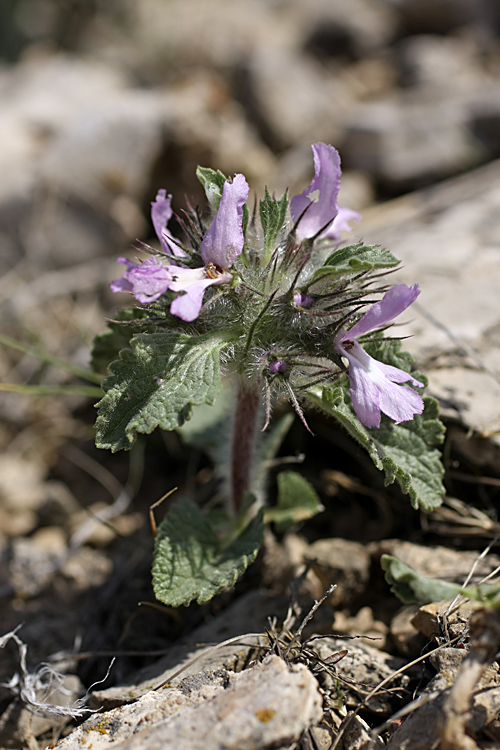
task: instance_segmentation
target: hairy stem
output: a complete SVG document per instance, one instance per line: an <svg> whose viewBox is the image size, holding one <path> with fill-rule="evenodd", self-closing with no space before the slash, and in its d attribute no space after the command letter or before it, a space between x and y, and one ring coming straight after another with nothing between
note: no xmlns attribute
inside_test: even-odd
<svg viewBox="0 0 500 750"><path fill-rule="evenodd" d="M260 391L256 387L241 381L238 388L234 420L233 434L231 450L231 492L234 511L236 515L241 508L245 492L250 489L250 478L254 448L254 441L256 433L260 402Z"/></svg>

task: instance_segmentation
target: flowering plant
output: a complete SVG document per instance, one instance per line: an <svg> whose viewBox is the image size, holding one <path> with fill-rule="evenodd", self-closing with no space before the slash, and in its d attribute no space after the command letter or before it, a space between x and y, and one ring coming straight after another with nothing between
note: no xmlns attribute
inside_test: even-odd
<svg viewBox="0 0 500 750"><path fill-rule="evenodd" d="M247 207L249 187L243 174L227 179L221 172L200 168L196 171L213 212L207 221L191 206L180 221L185 237L182 242L171 234L171 196L161 189L152 205L152 221L162 249L143 246L141 260L118 259L126 266L123 276L112 283L112 291L132 294L140 306L123 313L95 343L95 363L106 364L119 353L109 368L97 421L97 445L115 451L132 447L138 433L149 433L156 428L186 430L186 421L212 405L214 423L230 418L231 430L218 430L218 467L226 480L227 507L224 523L204 514L186 498L174 504L158 532L153 573L156 595L170 605L206 600L223 587L232 584L258 552L265 520L285 526L322 510L316 492L299 473L284 472L278 476L278 504L272 508L264 508L261 464L289 425L289 419L279 422L266 445L262 430L270 426L273 403L287 397L307 430L305 408L309 403L337 419L368 452L389 483L397 480L415 507L433 508L440 504L442 470L436 445L443 438L434 400L423 397L425 377L411 372L412 359L400 350L400 341L384 337L384 329L411 305L419 294L419 286L390 285L382 274L400 263L388 250L361 242L341 247L338 240L358 214L337 205L341 171L339 155L331 145L313 144L315 175L309 187L289 201L286 193L278 200L267 192L251 215Z"/></svg>

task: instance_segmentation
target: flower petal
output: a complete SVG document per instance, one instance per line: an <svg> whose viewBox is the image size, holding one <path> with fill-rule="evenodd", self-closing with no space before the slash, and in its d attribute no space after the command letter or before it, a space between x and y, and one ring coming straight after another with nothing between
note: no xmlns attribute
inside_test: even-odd
<svg viewBox="0 0 500 750"><path fill-rule="evenodd" d="M290 204L291 214L294 222L300 221L297 227L297 237L301 239L312 238L322 229L326 230L322 236L328 236L329 223L333 222L339 211L337 204L341 171L339 154L332 146L322 143L312 144L314 159L315 175L309 186L299 195L293 197Z"/></svg>
<svg viewBox="0 0 500 750"><path fill-rule="evenodd" d="M398 316L413 303L420 293L419 286L416 284L410 287L404 284L393 286L380 301L374 304L350 330L342 334L342 340L352 339L356 338L390 322Z"/></svg>
<svg viewBox="0 0 500 750"><path fill-rule="evenodd" d="M113 292L124 291L131 291L141 304L146 304L154 301L164 294L168 290L171 277L168 268L159 263L156 258L148 258L140 265L122 258L120 262L125 263L128 267L123 277L112 282L110 286Z"/></svg>
<svg viewBox="0 0 500 750"><path fill-rule="evenodd" d="M361 215L357 212L348 208L343 207L339 207L337 215L334 220L327 229L321 236L323 238L327 238L336 241L340 240L343 231L351 231L351 228L349 224L350 221L360 221Z"/></svg>
<svg viewBox="0 0 500 750"><path fill-rule="evenodd" d="M203 297L206 289L210 286L225 283L232 281L232 276L228 273L223 273L215 278L209 278L204 267L190 269L173 266L168 266L169 270L172 274L169 289L175 292L186 292L174 300L170 307L170 312L185 321L190 322L196 319L199 315L203 301Z"/></svg>
<svg viewBox="0 0 500 750"><path fill-rule="evenodd" d="M244 245L243 226L243 207L248 198L249 187L243 174L236 174L232 182L225 180L219 207L210 227L202 239L200 250L205 265L212 262L218 269L227 270L233 265L235 258L241 254Z"/></svg>
<svg viewBox="0 0 500 750"><path fill-rule="evenodd" d="M420 387L424 387L424 383L418 381L408 373L393 366L384 364L376 360L378 368L382 370L388 379L395 383L406 383L411 382L415 386Z"/></svg>
<svg viewBox="0 0 500 750"><path fill-rule="evenodd" d="M118 257L117 262L125 265L127 269L122 277L114 280L110 283L110 287L111 291L115 293L120 292L132 292L132 286L131 282L127 278L128 271L139 266L140 265L124 257Z"/></svg>
<svg viewBox="0 0 500 750"><path fill-rule="evenodd" d="M366 353L364 349L356 342L350 342L348 348L344 348L341 343L337 344L338 351L349 360L350 393L354 409L360 421L368 427L380 427L381 411L397 423L411 420L415 415L423 413L424 405L422 397L409 386L402 386L396 384L410 382L416 385L424 385L405 372L397 368L379 362Z"/></svg>
<svg viewBox="0 0 500 750"><path fill-rule="evenodd" d="M170 310L171 314L175 315L186 322L190 322L194 320L199 316L203 301L203 297L206 289L213 282L208 278L189 287L185 294L180 295L171 303Z"/></svg>
<svg viewBox="0 0 500 750"><path fill-rule="evenodd" d="M153 226L164 251L169 254L173 254L178 257L185 257L185 253L172 238L171 233L167 230L167 225L173 214L171 207L172 194L167 196L165 189L160 189L157 194L155 201L151 203L151 215Z"/></svg>
<svg viewBox="0 0 500 750"><path fill-rule="evenodd" d="M383 386L379 388L379 402L381 411L396 423L410 421L418 414L422 414L424 407L423 398L414 390L408 386L397 385L386 379Z"/></svg>
<svg viewBox="0 0 500 750"><path fill-rule="evenodd" d="M379 389L366 370L354 362L350 360L349 374L351 398L355 412L361 422L366 426L370 428L375 427L380 427L381 415L379 400Z"/></svg>

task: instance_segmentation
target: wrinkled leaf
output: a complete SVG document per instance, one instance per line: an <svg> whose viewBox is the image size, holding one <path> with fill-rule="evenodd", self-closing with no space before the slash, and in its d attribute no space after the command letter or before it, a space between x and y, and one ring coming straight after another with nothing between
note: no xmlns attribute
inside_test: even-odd
<svg viewBox="0 0 500 750"><path fill-rule="evenodd" d="M444 491L442 483L443 469L440 458L440 452L434 447L443 441L444 428L438 417L438 408L435 399L428 397L424 398L425 409L422 415L416 415L413 420L397 424L383 415L380 428L369 429L362 424L355 414L350 397L348 376L344 375L337 385L320 388L314 388L307 392L307 396L327 413L334 417L369 454L376 467L384 471L386 485L397 481L403 491L409 495L414 508L433 509L441 504ZM400 341L378 341L365 348L379 360L409 372L412 359L408 353L400 352ZM418 380L423 377L416 373Z"/></svg>
<svg viewBox="0 0 500 750"><path fill-rule="evenodd" d="M340 248L328 257L323 267L317 270L315 276L320 278L327 274L329 278L340 277L350 273L355 273L393 267L399 265L400 261L387 250L381 247L374 245L365 245L361 242L355 244Z"/></svg>
<svg viewBox="0 0 500 750"><path fill-rule="evenodd" d="M261 513L252 520L228 546L224 546L199 508L189 500L183 499L174 504L159 528L155 544L154 559L152 571L154 592L158 599L169 606L187 605L194 599L200 604L208 601L225 587L232 586L255 558L260 547L264 529Z"/></svg>
<svg viewBox="0 0 500 750"><path fill-rule="evenodd" d="M154 323L150 312L139 308L119 310L113 321L108 322L107 328L100 334L95 336L91 353L91 366L96 373L105 373L108 369L110 363L117 359L121 350L128 347L131 339L135 335L142 332L149 320L153 330Z"/></svg>
<svg viewBox="0 0 500 750"><path fill-rule="evenodd" d="M104 397L98 404L99 414L96 424L96 443L98 447L112 450L129 449L134 442L138 433L150 434L157 426L168 431L177 428L190 418L192 405L205 403L213 404L221 388L219 354L228 341L221 332L197 336L172 332L136 335L130 342L131 348L120 351L120 359L110 365L111 375L103 380Z"/></svg>

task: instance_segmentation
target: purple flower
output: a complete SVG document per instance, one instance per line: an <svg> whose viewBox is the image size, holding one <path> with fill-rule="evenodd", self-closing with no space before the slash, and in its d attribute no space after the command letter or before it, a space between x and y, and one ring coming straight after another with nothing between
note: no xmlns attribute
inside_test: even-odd
<svg viewBox="0 0 500 750"><path fill-rule="evenodd" d="M232 282L232 275L228 272L237 256L241 254L244 245L243 226L243 207L248 197L249 187L243 175L237 173L231 183L228 179L224 184L219 207L210 227L203 237L200 247L201 254L205 267L190 269L173 266L167 266L172 278L168 288L175 292L186 292L173 301L170 309L171 313L188 322L197 318L200 312L205 291L210 286Z"/></svg>
<svg viewBox="0 0 500 750"><path fill-rule="evenodd" d="M157 194L155 201L151 203L151 216L153 225L164 252L170 255L172 254L178 257L185 257L186 253L175 241L167 227L169 221L173 214L171 207L172 194L167 196L165 189L160 189Z"/></svg>
<svg viewBox="0 0 500 750"><path fill-rule="evenodd" d="M111 287L113 292L126 291L132 292L138 301L144 304L155 301L167 291L185 292L172 301L170 312L188 323L199 316L205 291L209 286L229 283L234 279L228 271L241 253L244 245L243 226L243 207L248 197L249 187L243 175L237 173L231 183L228 179L224 184L219 207L210 227L202 239L200 250L204 266L192 269L171 264L164 267L156 258L149 258L140 264L121 258L117 259L128 267L122 278L112 282ZM169 242L170 235L166 226L173 213L170 206L171 196L166 196L165 190L160 190L152 207L152 221L163 248L169 254L173 253L180 257L183 252L174 242Z"/></svg>
<svg viewBox="0 0 500 750"><path fill-rule="evenodd" d="M359 214L349 209L338 208L337 201L340 184L341 167L339 154L332 146L322 143L312 144L314 159L315 175L310 185L299 195L292 198L290 205L291 213L294 223L299 221L296 232L299 240L311 238L321 232L320 237L335 240L339 240L341 231L350 228L347 222L354 219L359 220Z"/></svg>
<svg viewBox="0 0 500 750"><path fill-rule="evenodd" d="M232 182L227 180L224 184L221 198L217 212L210 227L203 238L200 249L203 260L206 266L210 263L223 270L227 270L233 265L235 258L241 254L244 245L243 226L243 207L248 198L249 187L243 174L236 174Z"/></svg>
<svg viewBox="0 0 500 750"><path fill-rule="evenodd" d="M307 309L311 307L315 300L315 298L309 295L303 291L295 291L293 294L293 305L298 308Z"/></svg>
<svg viewBox="0 0 500 750"><path fill-rule="evenodd" d="M288 365L286 361L281 359L276 359L268 363L268 369L269 373L273 375L286 372Z"/></svg>
<svg viewBox="0 0 500 750"><path fill-rule="evenodd" d="M391 288L379 302L375 303L349 331L341 331L335 338L335 346L339 353L349 360L350 393L355 412L362 423L368 427L380 427L381 411L397 423L411 420L415 415L423 412L424 406L422 397L408 385L397 385L410 382L415 386L424 386L406 372L395 367L381 363L373 358L357 343L356 338L391 322L413 302L420 292L418 285L410 287L403 284Z"/></svg>
<svg viewBox="0 0 500 750"><path fill-rule="evenodd" d="M154 301L164 294L168 290L171 279L171 275L167 267L163 266L156 258L148 258L140 264L138 264L125 258L118 258L117 261L127 266L127 269L122 278L114 280L110 285L112 292L131 292L141 304L146 304Z"/></svg>

